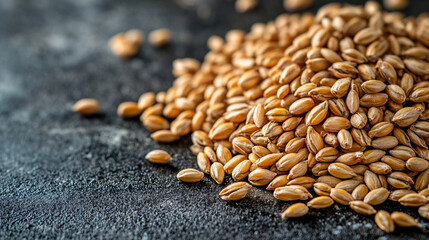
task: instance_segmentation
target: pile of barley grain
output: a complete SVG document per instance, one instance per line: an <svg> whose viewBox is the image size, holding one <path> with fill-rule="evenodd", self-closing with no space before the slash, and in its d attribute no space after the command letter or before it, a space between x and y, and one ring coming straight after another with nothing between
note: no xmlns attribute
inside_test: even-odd
<svg viewBox="0 0 429 240"><path fill-rule="evenodd" d="M222 184L225 174L231 174L236 183L225 188L219 195L225 200L239 200L246 196L252 186L263 186L272 191L275 198L285 201L310 201L291 205L281 216L285 218L304 216L311 209L329 208L334 202L346 205L360 214L373 215L378 226L386 232L394 231L395 226L405 227L418 226L417 221L405 213L378 211L373 207L389 200L396 201L405 206L417 207L420 215L429 220L429 121L429 20L429 16L405 17L399 13L384 13L376 2L368 2L364 7L333 4L321 8L316 15L281 15L273 22L253 24L250 34L235 29L227 33L225 40L215 35L208 40L209 51L202 64L192 59L178 59L173 64L173 72L177 79L167 92L143 94L137 103L124 103L117 112L126 118L140 115L144 126L153 133L152 138L159 142L172 142L192 132L192 152L197 155L197 163L202 172L194 169L185 169L176 176L181 180L194 183L209 174L217 184ZM146 157L155 163L165 163L172 159L168 153L157 149Z"/></svg>
<svg viewBox="0 0 429 240"><path fill-rule="evenodd" d="M167 92L143 94L137 105L143 113L140 118L147 129L153 131L152 138L159 142L172 142L192 132L192 150L197 156L197 163L202 172L194 169L184 169L176 177L185 182L201 181L205 172L221 185L225 174L231 174L236 183L225 188L220 194L223 200L238 200L244 198L252 186L267 186L266 190L272 190L275 198L285 201L311 201L291 205L281 214L285 218L304 216L311 207L317 209L330 207L334 202L349 206L358 213L375 216L376 224L386 232L393 232L395 225L405 227L418 226L417 221L405 213L378 211L373 208L389 199L406 206L419 207L419 215L429 219L429 149L429 109L429 61L429 17L425 16L404 18L403 14L382 12L378 3L368 2L365 7L345 6L336 3L324 7L315 15L281 15L275 21L264 24L255 24L249 34L236 30L228 32L225 40L215 35L208 40L210 51L202 64L192 59L175 60L172 73L178 78ZM155 158L172 159L165 151L147 155L148 160L160 162ZM314 198L310 188L319 196ZM174 119L171 123L166 119Z"/></svg>

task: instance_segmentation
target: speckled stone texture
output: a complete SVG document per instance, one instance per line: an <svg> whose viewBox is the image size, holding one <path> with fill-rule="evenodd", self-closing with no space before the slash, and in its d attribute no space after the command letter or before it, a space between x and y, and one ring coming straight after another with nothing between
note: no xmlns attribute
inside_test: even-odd
<svg viewBox="0 0 429 240"><path fill-rule="evenodd" d="M221 201L217 195L230 179L221 187L208 178L197 184L183 184L174 177L181 168L197 167L195 158L188 149L190 142L189 136L174 144L158 144L152 141L138 120L122 120L116 116L116 106L123 101L136 100L142 92L166 90L172 84L171 63L174 58L192 57L202 60L207 50L205 42L211 34L223 35L229 29L236 28L248 30L253 22L266 22L283 12L281 0L264 1L254 12L243 14L235 13L232 1L210 0L144 0L40 0L34 1L0 0L0 232L0 239L70 239L318 239L428 239L429 224L419 217L421 228L398 231L388 236L377 228L371 217L361 216L342 206L334 206L327 210L311 211L307 217L295 220L281 220L280 213L290 204L275 200L270 192L254 187L246 199L235 203ZM128 61L117 59L108 51L107 40L115 33L133 28L142 29L146 34L159 27L167 27L173 30L173 43L168 47L157 50L145 43L138 57ZM86 97L97 98L101 104L101 114L90 118L83 118L70 111L71 105L77 100ZM155 148L166 149L175 159L166 166L153 165L144 160L145 153ZM406 13L415 14L429 10L425 1L414 1ZM417 218L416 210L400 207L396 203L380 207L389 211L403 210ZM327 2L318 0L313 10Z"/></svg>

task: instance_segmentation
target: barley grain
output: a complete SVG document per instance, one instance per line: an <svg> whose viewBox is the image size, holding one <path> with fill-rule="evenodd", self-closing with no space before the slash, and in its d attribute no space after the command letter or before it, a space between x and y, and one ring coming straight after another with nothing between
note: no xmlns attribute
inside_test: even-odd
<svg viewBox="0 0 429 240"><path fill-rule="evenodd" d="M420 194L414 193L410 193L403 196L398 200L401 205L415 207L421 206L427 203L428 201L428 199L424 196Z"/></svg>
<svg viewBox="0 0 429 240"><path fill-rule="evenodd" d="M173 62L173 73L177 78L170 89L160 94L144 93L137 103L133 103L135 111L122 111L123 117L134 117L144 111L140 118L146 128L155 132L150 136L160 142L172 142L192 131L192 152L197 155L198 166L218 183L222 183L226 172L237 182L247 178L250 183L257 186L268 185L266 190L274 190L274 196L283 201L305 200L312 197L306 189L313 188L320 197L309 201L308 206L315 208L329 207L334 200L364 214L374 214L375 210L370 205L382 204L387 198L405 205L421 206L427 202L429 178L429 131L427 103L429 99L429 85L426 80L429 75L429 34L423 17L405 19L402 15L383 12L377 3L369 2L364 7L344 6L336 3L320 9L317 15L283 15L268 24L255 24L249 34L236 30L229 31L224 39L213 35L207 43L210 50L202 64L193 59L178 59ZM228 187L220 195L225 200L239 200L247 194L250 184L242 182ZM394 226L389 214L382 211L375 216L377 224L387 232L393 231ZM236 1L239 11L250 11L256 1ZM282 215L289 216L303 215L305 208L298 208ZM127 34L135 40L134 55L137 49L138 34ZM421 207L424 216L427 208Z"/></svg>
<svg viewBox="0 0 429 240"><path fill-rule="evenodd" d="M258 0L237 0L235 3L235 7L236 11L241 13L248 12L254 9L258 4Z"/></svg>
<svg viewBox="0 0 429 240"><path fill-rule="evenodd" d="M149 115L149 116L143 119L143 124L147 130L148 129L149 131L156 132L154 131L169 129L170 125L168 121L160 116L154 115Z"/></svg>
<svg viewBox="0 0 429 240"><path fill-rule="evenodd" d="M117 113L120 117L125 118L131 118L139 116L142 112L142 110L138 107L137 103L133 102L123 102L118 106Z"/></svg>
<svg viewBox="0 0 429 240"><path fill-rule="evenodd" d="M419 207L418 212L420 216L426 219L429 219L429 204L426 204L426 205Z"/></svg>
<svg viewBox="0 0 429 240"><path fill-rule="evenodd" d="M330 197L338 203L344 205L349 205L350 202L354 200L353 199L352 197L347 191L339 189L332 188L330 193Z"/></svg>
<svg viewBox="0 0 429 240"><path fill-rule="evenodd" d="M210 174L213 179L214 179L217 184L222 184L222 183L224 179L224 173L225 175L224 169L222 164L218 162L214 162L211 166L210 170Z"/></svg>
<svg viewBox="0 0 429 240"><path fill-rule="evenodd" d="M376 211L371 205L366 203L362 201L352 201L348 204L350 204L350 208L351 208L355 211L361 214L366 215L372 215L376 213Z"/></svg>
<svg viewBox="0 0 429 240"><path fill-rule="evenodd" d="M401 10L408 6L408 0L384 0L383 3L383 4L387 9L392 10Z"/></svg>
<svg viewBox="0 0 429 240"><path fill-rule="evenodd" d="M299 11L305 9L309 7L313 4L313 0L284 0L283 2L284 8L288 11L294 12L295 11Z"/></svg>
<svg viewBox="0 0 429 240"><path fill-rule="evenodd" d="M353 190L352 195L353 199L356 200L363 200L367 194L368 192L368 187L364 184L360 184Z"/></svg>
<svg viewBox="0 0 429 240"><path fill-rule="evenodd" d="M401 127L405 127L410 125L416 121L420 115L421 113L418 108L412 107L406 107L402 109L401 109L395 113L392 119L392 121L396 124Z"/></svg>
<svg viewBox="0 0 429 240"><path fill-rule="evenodd" d="M87 116L92 115L98 112L99 108L99 104L97 100L93 99L86 98L78 101L73 105L72 110L84 116Z"/></svg>
<svg viewBox="0 0 429 240"><path fill-rule="evenodd" d="M429 162L426 160L422 158L414 157L410 157L406 162L406 166L410 171L417 172L421 172L429 168Z"/></svg>
<svg viewBox="0 0 429 240"><path fill-rule="evenodd" d="M269 183L269 184L266 189L269 190L275 190L276 188L286 186L287 182L288 184L288 179L287 175L280 175L276 177Z"/></svg>
<svg viewBox="0 0 429 240"><path fill-rule="evenodd" d="M244 198L252 187L251 185L245 182L237 182L232 184L231 184L224 188L219 194L223 200L234 201L240 200Z"/></svg>
<svg viewBox="0 0 429 240"><path fill-rule="evenodd" d="M378 205L384 202L388 199L389 195L389 191L385 188L381 187L382 188L377 188L368 192L363 201L366 203L373 205Z"/></svg>
<svg viewBox="0 0 429 240"><path fill-rule="evenodd" d="M241 161L234 169L231 175L232 175L232 178L236 181L240 181L248 176L250 172L250 168L252 164L253 163L249 160L243 160L245 161Z"/></svg>
<svg viewBox="0 0 429 240"><path fill-rule="evenodd" d="M281 214L282 218L296 218L301 217L307 214L309 209L304 203L295 203L290 206Z"/></svg>
<svg viewBox="0 0 429 240"><path fill-rule="evenodd" d="M144 40L144 36L142 32L138 30L129 30L128 32L122 33L117 34L110 39L109 41L109 45L112 52L117 56L123 58L129 58L134 56L138 53L140 46Z"/></svg>
<svg viewBox="0 0 429 240"><path fill-rule="evenodd" d="M346 179L354 177L356 175L353 170L353 169L346 165L342 163L331 163L328 168L328 172L332 175L341 179Z"/></svg>
<svg viewBox="0 0 429 240"><path fill-rule="evenodd" d="M395 224L400 227L417 227L418 225L418 223L414 218L407 214L402 212L393 212L392 214L391 212L391 217Z"/></svg>
<svg viewBox="0 0 429 240"><path fill-rule="evenodd" d="M257 168L248 175L248 181L253 185L258 186L262 186L266 185L274 179L274 178L277 174L269 170L260 168Z"/></svg>
<svg viewBox="0 0 429 240"><path fill-rule="evenodd" d="M204 173L201 172L197 170L190 168L182 170L177 174L177 178L182 181L184 182L193 183L201 181L201 180L204 176Z"/></svg>
<svg viewBox="0 0 429 240"><path fill-rule="evenodd" d="M145 158L149 160L151 162L161 164L165 164L172 160L172 158L166 151L160 150L154 150L146 154Z"/></svg>
<svg viewBox="0 0 429 240"><path fill-rule="evenodd" d="M306 189L310 189L312 187L316 180L314 178L306 176L302 176L291 180L286 184L289 185L297 185L305 187Z"/></svg>
<svg viewBox="0 0 429 240"><path fill-rule="evenodd" d="M210 161L207 156L204 152L199 152L197 156L197 161L198 165L201 170L202 171L207 174L210 174L210 165L211 167Z"/></svg>
<svg viewBox="0 0 429 240"><path fill-rule="evenodd" d="M222 145L219 145L216 150L216 155L219 162L224 165L232 158L232 155L229 149Z"/></svg>
<svg viewBox="0 0 429 240"><path fill-rule="evenodd" d="M319 209L327 208L334 204L334 202L330 197L326 196L322 196L314 198L307 203L308 208Z"/></svg>
<svg viewBox="0 0 429 240"><path fill-rule="evenodd" d="M375 217L375 221L378 227L384 231L388 233L389 233L393 232L395 228L395 224L393 220L388 212L383 210L379 210L376 214Z"/></svg>

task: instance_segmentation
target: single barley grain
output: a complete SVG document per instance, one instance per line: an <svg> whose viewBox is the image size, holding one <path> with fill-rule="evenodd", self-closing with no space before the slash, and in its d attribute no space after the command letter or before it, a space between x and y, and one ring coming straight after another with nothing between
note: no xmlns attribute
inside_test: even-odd
<svg viewBox="0 0 429 240"><path fill-rule="evenodd" d="M137 103L140 110L143 111L154 105L155 105L156 101L156 97L155 93L151 92L150 92L142 94L139 98L138 103Z"/></svg>
<svg viewBox="0 0 429 240"><path fill-rule="evenodd" d="M82 99L78 101L73 105L72 109L73 111L85 116L87 116L92 115L98 112L99 108L99 104L97 100L93 99L85 98L87 99Z"/></svg>
<svg viewBox="0 0 429 240"><path fill-rule="evenodd" d="M406 162L406 166L410 171L417 172L421 172L429 168L429 161L426 160L421 158L415 157L410 157Z"/></svg>
<svg viewBox="0 0 429 240"><path fill-rule="evenodd" d="M160 130L162 130L169 129L170 125L168 121L160 116L156 115L150 115L143 119L143 124L146 129L153 132Z"/></svg>
<svg viewBox="0 0 429 240"><path fill-rule="evenodd" d="M153 31L149 34L148 39L151 45L155 47L161 47L167 45L171 40L171 32L170 30L165 28L161 28Z"/></svg>
<svg viewBox="0 0 429 240"><path fill-rule="evenodd" d="M288 179L287 175L280 175L276 177L269 183L269 184L266 189L269 190L275 190L276 188L286 186L287 182L288 184Z"/></svg>
<svg viewBox="0 0 429 240"><path fill-rule="evenodd" d="M429 204L426 204L426 205L419 207L418 212L420 216L426 219L429 219Z"/></svg>
<svg viewBox="0 0 429 240"><path fill-rule="evenodd" d="M266 185L274 179L274 178L277 174L267 169L257 168L248 175L248 180L252 185L257 186L262 186Z"/></svg>
<svg viewBox="0 0 429 240"><path fill-rule="evenodd" d="M322 196L314 198L307 203L307 205L309 208L320 209L327 208L334 204L334 202L330 197L326 196Z"/></svg>
<svg viewBox="0 0 429 240"><path fill-rule="evenodd" d="M372 215L376 213L376 210L369 204L362 201L351 201L350 203L350 207L355 211L361 214L366 215Z"/></svg>
<svg viewBox="0 0 429 240"><path fill-rule="evenodd" d="M352 168L342 163L331 163L328 168L328 172L332 175L341 179L347 179L356 176Z"/></svg>
<svg viewBox="0 0 429 240"><path fill-rule="evenodd" d="M387 233L389 233L393 232L395 228L395 224L393 220L388 212L383 210L379 210L376 214L375 217L375 221L378 227Z"/></svg>
<svg viewBox="0 0 429 240"><path fill-rule="evenodd" d="M282 218L296 218L301 217L307 214L309 210L309 208L303 203L295 203L288 207L282 214Z"/></svg>
<svg viewBox="0 0 429 240"><path fill-rule="evenodd" d="M399 201L399 199L408 194L412 193L416 193L415 191L408 189L400 189L392 191L389 197L390 200L395 201Z"/></svg>
<svg viewBox="0 0 429 240"><path fill-rule="evenodd" d="M417 227L418 225L418 223L414 218L407 214L402 212L393 212L392 214L391 212L391 217L395 224L396 225L400 227Z"/></svg>
<svg viewBox="0 0 429 240"><path fill-rule="evenodd" d="M407 7L409 1L407 0L383 0L383 6L390 10L401 10Z"/></svg>
<svg viewBox="0 0 429 240"><path fill-rule="evenodd" d="M426 197L420 194L414 193L410 193L403 196L398 200L401 205L415 207L421 206L425 204L429 201Z"/></svg>
<svg viewBox="0 0 429 240"><path fill-rule="evenodd" d="M273 194L275 198L284 201L306 200L310 197L312 197L310 193L309 193L307 189L301 186L285 186L281 187L278 187L275 189Z"/></svg>
<svg viewBox="0 0 429 240"><path fill-rule="evenodd" d="M363 201L366 203L373 205L377 205L382 203L386 201L387 200L389 196L389 192L386 188L382 187L370 191L365 197Z"/></svg>
<svg viewBox="0 0 429 240"><path fill-rule="evenodd" d="M236 0L235 5L235 7L236 11L242 13L250 11L254 9L258 4L258 0Z"/></svg>
<svg viewBox="0 0 429 240"><path fill-rule="evenodd" d="M120 117L125 118L133 118L139 116L142 112L142 110L138 107L137 103L133 102L123 102L118 106L117 113Z"/></svg>
<svg viewBox="0 0 429 240"><path fill-rule="evenodd" d="M207 174L210 174L210 168L211 166L210 161L206 154L203 152L199 152L197 156L197 161L198 165L201 170L202 171Z"/></svg>
<svg viewBox="0 0 429 240"><path fill-rule="evenodd" d="M182 170L177 174L177 178L182 181L184 182L193 183L201 181L201 180L204 176L204 173L201 172L197 170L190 168Z"/></svg>
<svg viewBox="0 0 429 240"><path fill-rule="evenodd" d="M147 154L146 154L145 158L149 160L151 162L161 164L165 164L172 160L172 158L166 151L162 150L152 150L152 151Z"/></svg>
<svg viewBox="0 0 429 240"><path fill-rule="evenodd" d="M234 201L236 201L244 198L252 187L251 185L245 182L237 182L232 184L231 184L224 188L219 194L223 200Z"/></svg>
<svg viewBox="0 0 429 240"><path fill-rule="evenodd" d="M353 201L353 197L350 194L344 190L332 188L330 193L330 197L338 203L344 205L349 205L350 202Z"/></svg>
<svg viewBox="0 0 429 240"><path fill-rule="evenodd" d="M151 134L152 139L153 139L158 142L164 143L168 143L173 142L179 140L179 136L172 133L171 131L167 130L159 130Z"/></svg>
<svg viewBox="0 0 429 240"><path fill-rule="evenodd" d="M134 56L138 53L140 46L144 40L144 36L142 32L138 30L129 30L128 32L122 33L117 34L110 39L109 41L109 45L112 52L117 56L123 58L130 58Z"/></svg>
<svg viewBox="0 0 429 240"><path fill-rule="evenodd" d="M224 169L222 164L218 162L216 162L211 165L210 172L211 177L214 179L217 184L222 184L222 183L224 179L224 173L225 175Z"/></svg>
<svg viewBox="0 0 429 240"><path fill-rule="evenodd" d="M363 200L367 194L369 190L368 191L368 187L364 184L360 184L353 190L352 195L353 199L356 200Z"/></svg>
<svg viewBox="0 0 429 240"><path fill-rule="evenodd" d="M252 164L253 163L249 160L246 160L242 161L236 166L232 172L232 178L236 181L240 181L247 177L248 176L250 172L250 168Z"/></svg>

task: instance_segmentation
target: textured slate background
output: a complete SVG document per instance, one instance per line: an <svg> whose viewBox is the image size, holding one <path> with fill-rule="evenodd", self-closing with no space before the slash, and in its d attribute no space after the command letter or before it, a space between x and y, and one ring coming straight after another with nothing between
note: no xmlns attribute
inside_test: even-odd
<svg viewBox="0 0 429 240"><path fill-rule="evenodd" d="M248 30L252 23L259 21L266 22L283 12L280 0L263 1L257 10L244 14L235 13L232 1L208 0L160 0L156 1L126 0L36 0L0 0L0 221L0 238L36 239L43 238L107 239L116 238L151 239L165 238L184 239L200 238L239 239L268 238L331 239L385 239L390 238L427 239L429 230L428 222L420 219L421 229L402 230L388 236L377 228L371 218L358 215L344 207L336 205L328 210L311 212L307 217L296 220L281 220L280 213L290 204L275 200L270 193L254 187L246 199L236 203L222 202L216 194L223 188L208 178L194 185L181 183L174 177L181 168L196 167L195 159L188 149L189 137L176 144L162 145L153 142L137 120L120 120L115 113L116 107L121 101L136 100L142 92L166 90L172 82L171 63L174 58L193 57L201 60L207 51L205 41L212 34L224 34L228 29L237 28ZM167 27L173 30L174 39L171 46L157 51L145 43L138 58L126 61L113 57L107 46L108 38L118 32L133 28L140 28L146 33L160 27ZM102 114L91 118L83 118L71 112L70 107L77 99L91 96L101 102ZM166 149L173 154L174 161L165 166L153 165L144 160L145 153L154 148ZM415 1L405 12L415 14L429 10L425 1ZM397 204L381 207L390 211L401 209ZM318 0L313 10L327 2ZM417 217L416 210L404 209Z"/></svg>

